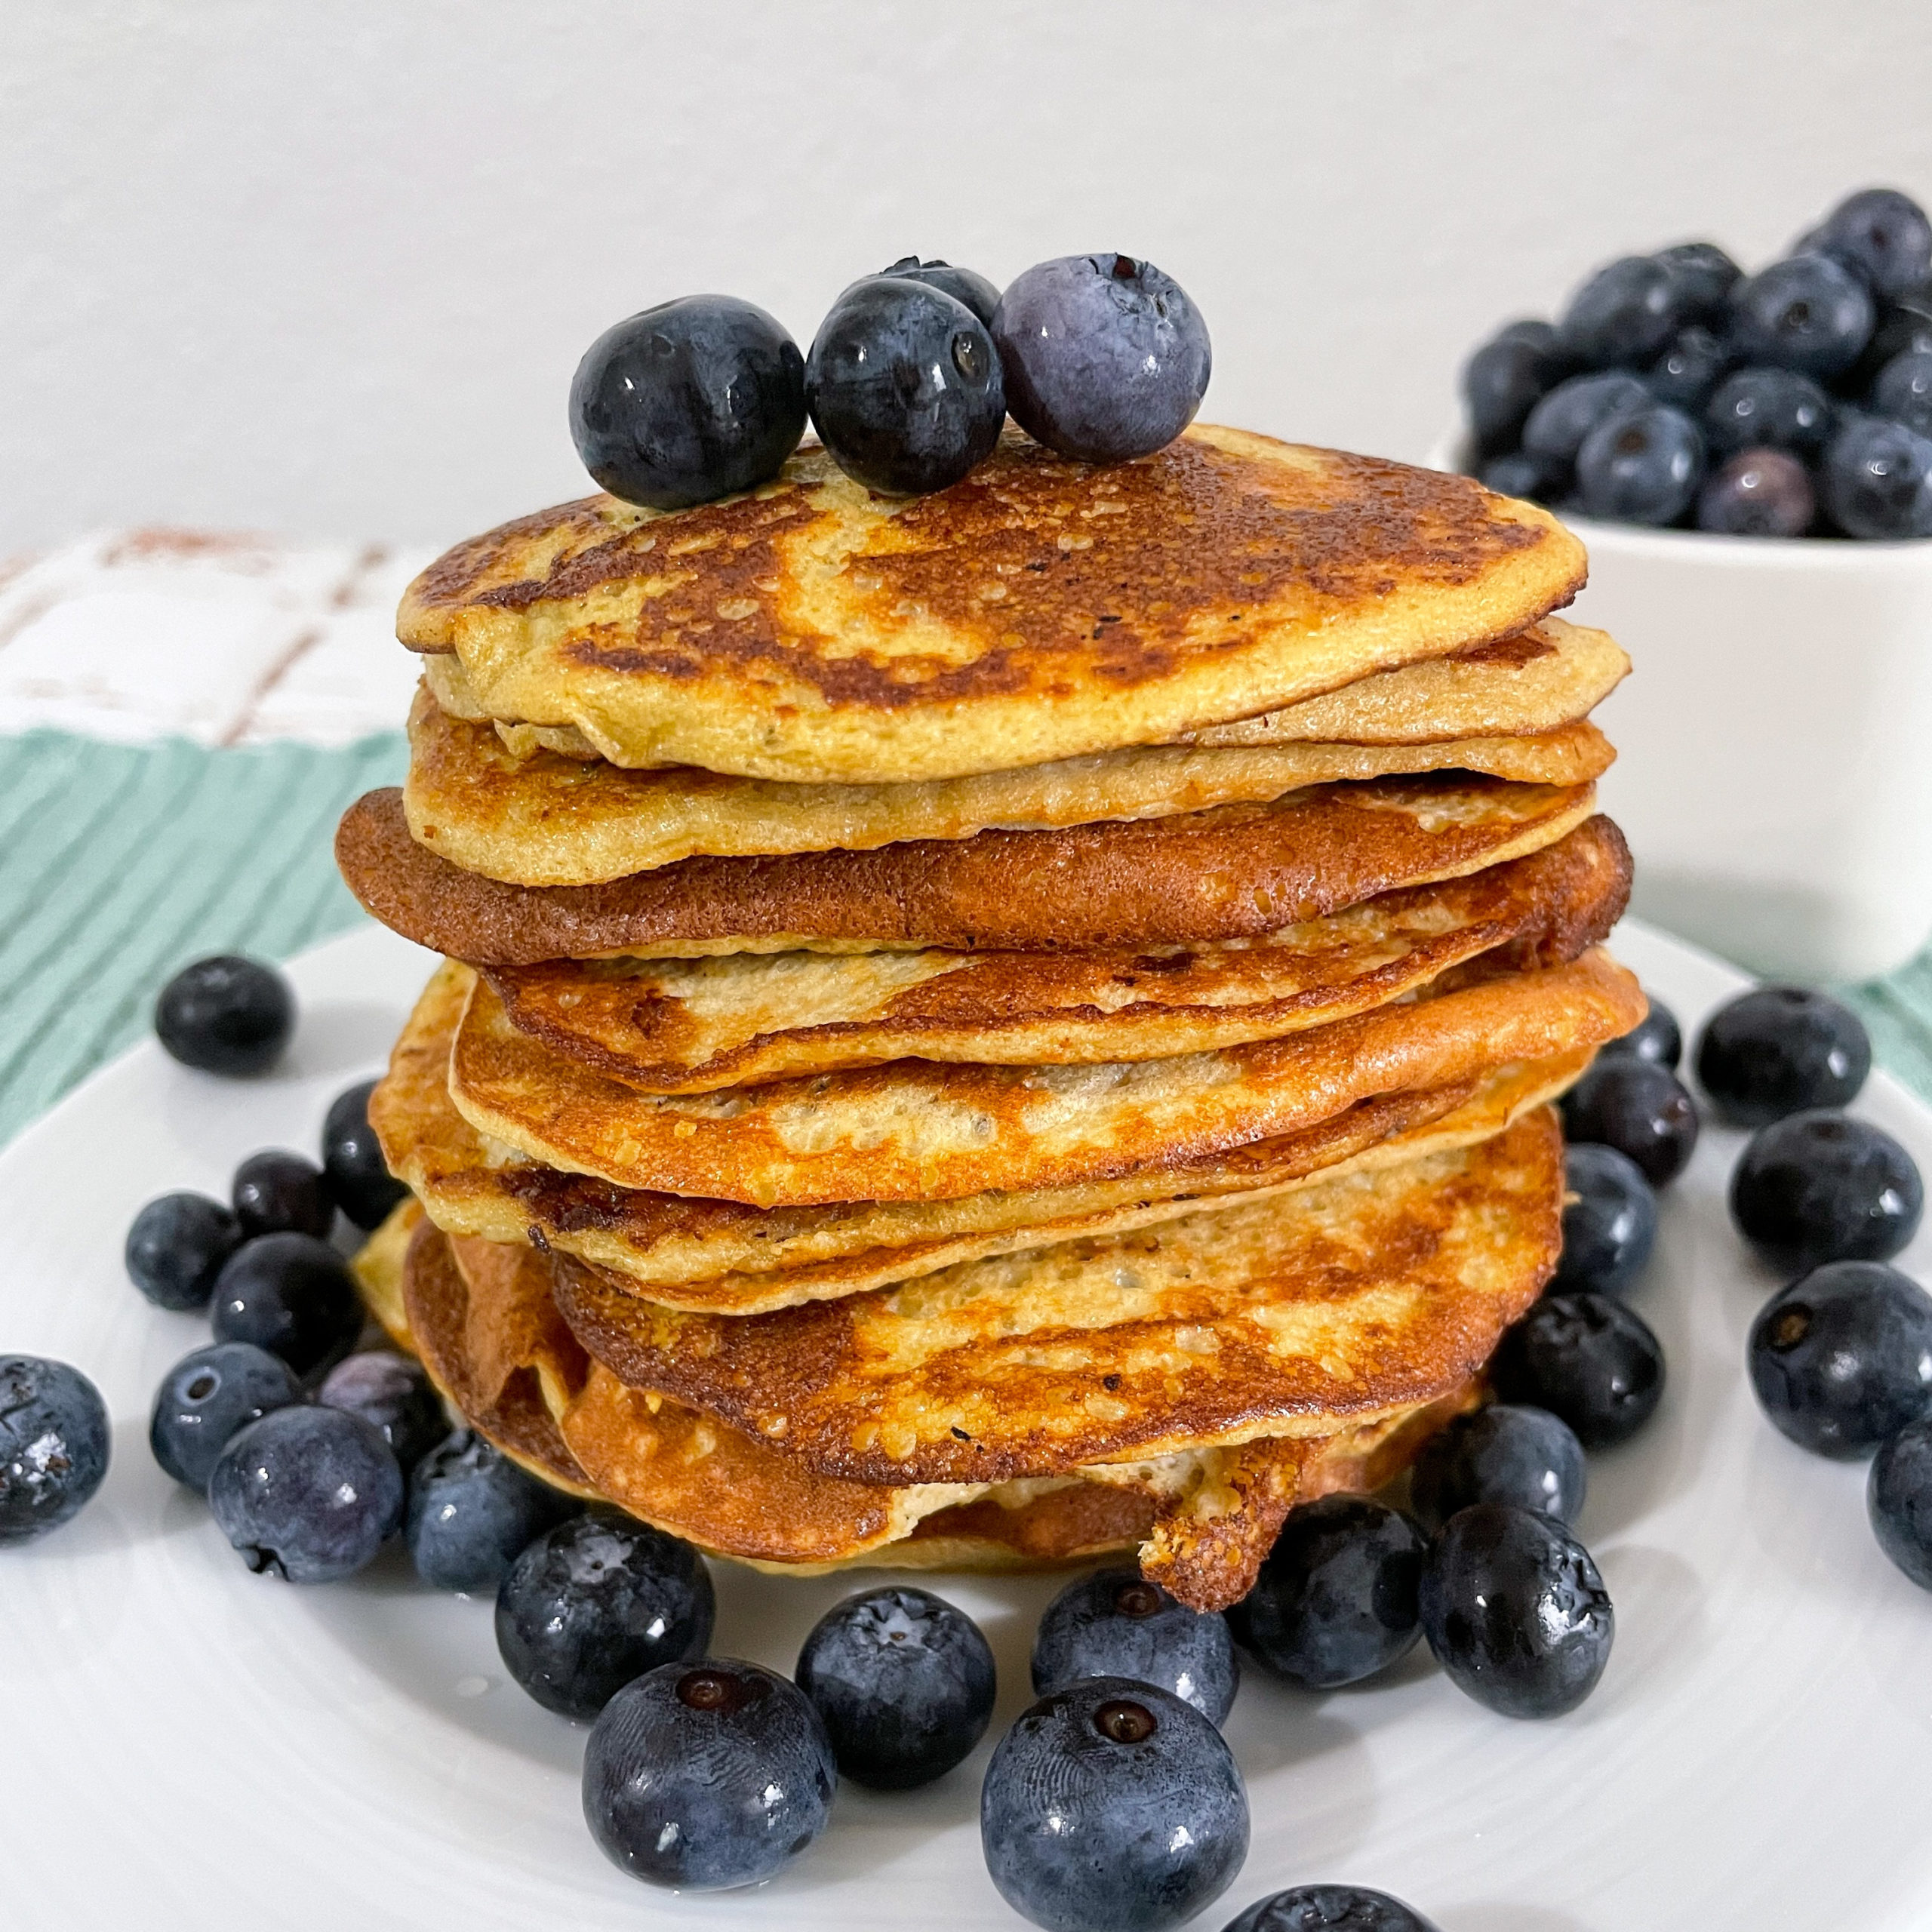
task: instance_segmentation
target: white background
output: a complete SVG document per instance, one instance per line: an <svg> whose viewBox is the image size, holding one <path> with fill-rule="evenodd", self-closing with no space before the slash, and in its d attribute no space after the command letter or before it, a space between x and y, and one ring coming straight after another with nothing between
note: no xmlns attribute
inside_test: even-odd
<svg viewBox="0 0 1932 1932"><path fill-rule="evenodd" d="M1770 254L1845 189L1879 180L1932 195L1932 10L1918 0L1639 0L1586 6L1558 0L1302 0L1162 6L1143 0L926 0L907 5L777 0L338 1L294 7L244 0L0 0L0 554L103 525L162 520L325 537L437 543L583 487L565 429L565 394L577 355L609 321L669 295L721 288L768 305L804 343L846 281L909 250L966 262L1001 281L1044 256L1107 246L1149 256L1188 285L1213 328L1217 369L1205 414L1303 439L1420 457L1446 419L1458 362L1476 337L1512 312L1546 309L1601 258L1707 232L1749 258Z"/></svg>

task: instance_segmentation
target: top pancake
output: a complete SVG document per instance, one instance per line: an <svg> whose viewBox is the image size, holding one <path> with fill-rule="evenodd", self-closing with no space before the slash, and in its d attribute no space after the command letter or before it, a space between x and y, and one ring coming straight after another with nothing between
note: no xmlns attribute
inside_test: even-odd
<svg viewBox="0 0 1932 1932"><path fill-rule="evenodd" d="M1150 743L1297 703L1371 674L1518 632L1573 598L1585 580L1583 546L1546 512L1458 477L1200 425L1157 454L1108 469L1072 463L1014 434L964 481L928 497L888 501L852 482L816 447L798 451L777 481L746 495L666 514L597 497L520 519L452 549L411 585L398 613L398 635L414 649L456 654L475 700L493 716L574 728L614 763L688 764L752 777L814 782L893 782L952 777Z"/></svg>

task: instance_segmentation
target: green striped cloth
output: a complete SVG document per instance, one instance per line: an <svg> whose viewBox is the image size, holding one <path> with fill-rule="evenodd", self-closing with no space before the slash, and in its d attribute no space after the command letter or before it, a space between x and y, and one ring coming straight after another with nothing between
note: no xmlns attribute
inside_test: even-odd
<svg viewBox="0 0 1932 1932"><path fill-rule="evenodd" d="M399 782L407 755L401 734L386 734L339 750L285 742L257 748L206 750L182 740L129 747L43 731L0 741L0 1143L10 1138L86 1073L143 1034L155 991L178 966L212 952L239 951L282 958L365 918L337 875L331 854L334 824L349 801L372 786ZM1847 991L1870 1026L1880 1061L1921 1094L1932 1099L1932 949L1892 978Z"/></svg>

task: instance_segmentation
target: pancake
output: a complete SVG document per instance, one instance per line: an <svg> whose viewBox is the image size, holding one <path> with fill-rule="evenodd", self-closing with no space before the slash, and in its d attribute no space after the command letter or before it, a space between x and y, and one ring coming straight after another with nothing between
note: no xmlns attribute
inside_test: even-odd
<svg viewBox="0 0 1932 1932"><path fill-rule="evenodd" d="M907 841L869 852L827 852L764 860L694 859L599 886L540 888L508 886L460 869L414 840L395 789L371 792L351 805L337 829L335 857L349 888L371 913L403 936L445 955L488 966L611 955L687 957L749 952L904 949L1055 952L1184 945L1263 936L1396 888L1468 875L1551 844L1592 814L1592 786L1545 787L1453 774L1313 788L1267 804L1235 805L1175 817L1038 832L989 832L958 841Z"/></svg>
<svg viewBox="0 0 1932 1932"><path fill-rule="evenodd" d="M1274 1200L1195 1214L1159 1227L975 1262L886 1291L749 1317L702 1316L667 1309L614 1292L568 1257L549 1258L556 1304L586 1349L629 1386L697 1409L823 1474L863 1482L904 1484L1004 1481L1275 1436L1322 1435L1444 1396L1477 1373L1552 1272L1560 1247L1564 1145L1553 1109L1543 1108L1481 1144L1312 1186Z"/></svg>
<svg viewBox="0 0 1932 1932"><path fill-rule="evenodd" d="M1320 1025L1404 996L1478 955L1521 966L1562 963L1605 937L1625 909L1631 872L1627 848L1611 821L1599 816L1543 851L1462 879L1395 892L1261 939L1148 952L1056 954L921 952L737 955L694 961L558 961L486 974L514 1027L621 1082L651 1093L690 1093L915 1057L935 1061L1020 1065L1140 1060L1212 1050Z"/></svg>
<svg viewBox="0 0 1932 1932"><path fill-rule="evenodd" d="M666 514L598 497L524 518L456 547L411 584L398 613L398 636L418 651L455 653L475 700L491 716L574 728L611 761L641 768L672 764L787 782L879 783L949 778L1147 743L1303 701L1372 674L1520 632L1571 600L1585 580L1583 546L1543 509L1491 494L1468 478L1198 425L1154 455L1104 469L1068 462L1014 432L963 482L928 497L887 500L846 478L817 446L799 450L776 481L746 495Z"/></svg>
<svg viewBox="0 0 1932 1932"><path fill-rule="evenodd" d="M458 1112L482 1135L550 1167L598 1176L618 1186L774 1207L840 1201L955 1199L993 1189L1043 1189L1112 1178L1152 1164L1192 1159L1315 1125L1367 1098L1476 1078L1504 1062L1546 1060L1596 1045L1629 1030L1647 1009L1634 977L1598 951L1564 966L1505 975L1398 1002L1278 1039L1152 1061L1016 1067L899 1061L882 1066L691 1096L646 1096L555 1053L515 1029L487 982L474 983L450 1054L450 1094Z"/></svg>

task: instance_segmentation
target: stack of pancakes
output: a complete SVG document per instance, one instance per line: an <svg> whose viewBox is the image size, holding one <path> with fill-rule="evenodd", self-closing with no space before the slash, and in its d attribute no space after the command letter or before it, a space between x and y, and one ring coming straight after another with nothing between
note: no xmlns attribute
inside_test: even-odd
<svg viewBox="0 0 1932 1932"><path fill-rule="evenodd" d="M869 496L809 446L755 493L670 514L598 497L518 521L450 552L405 596L399 635L423 660L407 784L353 806L337 838L344 876L372 912L444 955L371 1106L386 1157L414 1194L360 1263L373 1303L476 1427L529 1463L715 1552L767 1564L1034 1565L1137 1549L1144 1572L1203 1608L1238 1598L1294 1501L1386 1481L1441 1421L1478 1399L1484 1364L1555 1265L1561 1146L1550 1100L1644 1010L1634 980L1597 948L1626 903L1628 853L1592 797L1611 751L1586 715L1628 668L1611 640L1552 617L1583 583L1581 547L1545 512L1454 477L1200 426L1152 457L1095 470L1013 437L963 484L908 502Z"/></svg>

